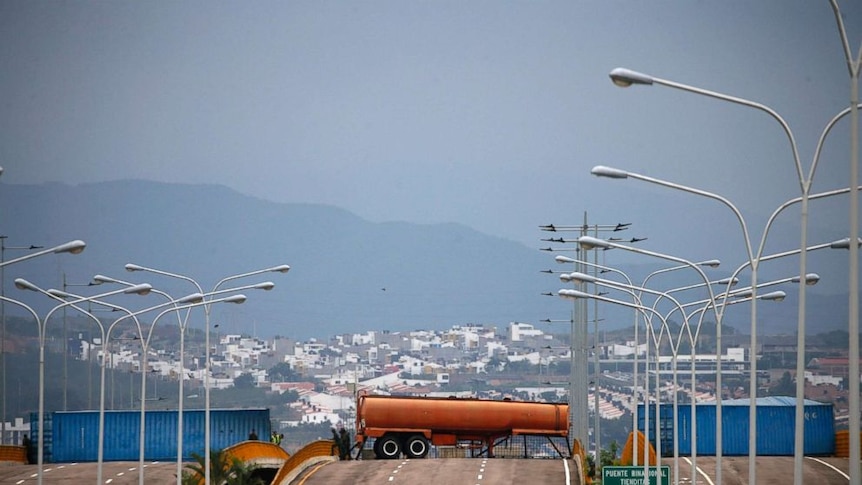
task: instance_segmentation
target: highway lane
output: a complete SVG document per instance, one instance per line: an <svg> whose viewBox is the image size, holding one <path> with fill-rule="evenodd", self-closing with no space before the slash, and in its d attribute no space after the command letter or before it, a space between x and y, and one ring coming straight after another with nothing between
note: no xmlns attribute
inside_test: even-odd
<svg viewBox="0 0 862 485"><path fill-rule="evenodd" d="M391 460L375 460L336 462L312 468L293 482L293 485L341 485L365 483L370 484L454 484L477 485L505 483L546 484L577 484L576 475L569 460L569 482L564 467L564 460L524 459L464 459ZM849 485L847 458L822 457L805 457L803 483L815 483L819 485ZM758 485L767 484L784 485L793 482L793 457L757 457ZM691 466L685 457L680 459L680 475L677 483L684 485L716 485L715 457L697 457L698 470L696 482L691 481ZM748 457L734 457L722 458L722 473L723 485L748 485ZM664 464L669 465L673 471L673 460L664 460Z"/></svg>
<svg viewBox="0 0 862 485"><path fill-rule="evenodd" d="M803 484L815 483L819 485L848 485L849 481L848 471L849 463L847 458L821 457L806 457L803 463ZM793 482L793 457L757 457L756 461L758 485L765 484L785 485ZM717 485L716 474L716 461L714 457L698 457L696 462L698 469L696 483L691 480L691 463L688 458L680 458L679 466L680 470L679 483L687 485ZM726 456L722 458L722 485L748 485L748 457ZM673 461L665 459L662 463L670 466L673 473Z"/></svg>
<svg viewBox="0 0 862 485"><path fill-rule="evenodd" d="M572 467L572 462L560 459L514 459L455 458L445 459L341 461L311 468L293 483L307 485L402 484L443 484L486 485L505 483L523 483L573 485L578 485Z"/></svg>
<svg viewBox="0 0 862 485"><path fill-rule="evenodd" d="M43 485L68 485L87 484L95 482L97 474L97 463L71 463L57 464L49 463L44 465L43 472ZM104 462L103 467L103 479L106 484L115 485L133 485L139 483L138 462ZM37 481L37 474L38 470L36 465L28 465L0 463L0 485L35 485ZM164 484L175 483L176 462L146 462L144 472L145 484Z"/></svg>

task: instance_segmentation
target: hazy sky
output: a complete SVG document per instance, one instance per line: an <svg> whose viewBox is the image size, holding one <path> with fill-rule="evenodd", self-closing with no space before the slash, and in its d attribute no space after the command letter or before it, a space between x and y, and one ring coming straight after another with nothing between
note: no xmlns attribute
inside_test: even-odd
<svg viewBox="0 0 862 485"><path fill-rule="evenodd" d="M849 105L849 76L833 12L827 0L713 1L216 1L7 1L0 2L0 159L3 183L25 184L56 181L72 184L131 178L171 182L220 184L272 201L335 204L371 221L454 222L540 248L539 224L579 224L588 210L591 224L635 223L631 236L649 237L647 247L701 260L732 247L724 256L743 260L737 220L721 205L639 182L598 179L588 172L593 165L606 164L716 192L735 202L749 219L754 239L759 239L763 221L780 203L800 194L789 142L775 121L755 110L663 87L615 88L607 77L611 68L626 67L664 78L763 102L785 117L794 131L806 173L822 129L831 117ZM812 192L848 186L848 124L838 124L824 150ZM847 231L846 198L839 202L812 204L812 244ZM862 2L840 1L854 56L862 39ZM793 216L783 220L783 230L797 238L775 243L775 251L799 247Z"/></svg>

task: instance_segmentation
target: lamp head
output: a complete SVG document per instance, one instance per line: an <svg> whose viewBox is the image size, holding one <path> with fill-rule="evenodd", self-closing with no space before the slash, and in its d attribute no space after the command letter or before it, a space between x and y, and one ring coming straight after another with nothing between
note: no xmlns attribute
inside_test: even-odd
<svg viewBox="0 0 862 485"><path fill-rule="evenodd" d="M24 290L39 291L38 287L26 280L22 278L16 278L14 281L16 288Z"/></svg>
<svg viewBox="0 0 862 485"><path fill-rule="evenodd" d="M273 268L269 271L275 272L286 273L290 270L290 266L285 264L286 265L280 265Z"/></svg>
<svg viewBox="0 0 862 485"><path fill-rule="evenodd" d="M570 289L562 289L557 291L559 296L565 299L574 299L583 298L585 294L579 291Z"/></svg>
<svg viewBox="0 0 862 485"><path fill-rule="evenodd" d="M807 273L806 276L805 280L805 284L809 286L816 285L819 281L820 277L818 274L814 273Z"/></svg>
<svg viewBox="0 0 862 485"><path fill-rule="evenodd" d="M597 165L591 169L591 174L596 176L603 177L618 179L623 179L628 178L628 172L622 170L609 167L601 165Z"/></svg>
<svg viewBox="0 0 862 485"><path fill-rule="evenodd" d="M45 292L52 296L58 298L66 299L67 298L71 298L75 296L69 293L60 290L54 289L49 289Z"/></svg>
<svg viewBox="0 0 862 485"><path fill-rule="evenodd" d="M99 274L93 276L92 280L92 284L97 285L99 285L105 283L112 283L116 282L116 280L112 278Z"/></svg>
<svg viewBox="0 0 862 485"><path fill-rule="evenodd" d="M575 259L560 255L559 255L555 257L555 261L558 263L573 263L577 262Z"/></svg>
<svg viewBox="0 0 862 485"><path fill-rule="evenodd" d="M204 299L204 296L200 293L196 292L180 298L180 299L176 300L176 303L181 304L201 303Z"/></svg>
<svg viewBox="0 0 862 485"><path fill-rule="evenodd" d="M811 286L816 285L819 281L820 278L818 274L814 273L808 273L805 277L805 285ZM795 283L799 283L801 280L799 276L794 276L796 277L791 278L791 282Z"/></svg>
<svg viewBox="0 0 862 485"><path fill-rule="evenodd" d="M563 282L569 282L572 280L570 275L567 273L562 273L561 275L560 273L559 279Z"/></svg>
<svg viewBox="0 0 862 485"><path fill-rule="evenodd" d="M580 282L585 283L594 283L597 279L589 275L584 273L578 272L572 272L569 276L572 281Z"/></svg>
<svg viewBox="0 0 862 485"><path fill-rule="evenodd" d="M653 79L651 76L624 68L615 68L610 72L609 76L614 84L620 87L628 87L634 84L647 85L653 85Z"/></svg>
<svg viewBox="0 0 862 485"><path fill-rule="evenodd" d="M135 264L129 263L125 265L126 272L127 271L131 272L138 271L144 271L144 267Z"/></svg>
<svg viewBox="0 0 862 485"><path fill-rule="evenodd" d="M731 286L737 284L739 280L735 277L731 278L724 278L717 281L718 284L725 285L729 285Z"/></svg>
<svg viewBox="0 0 862 485"><path fill-rule="evenodd" d="M759 297L760 299L774 301L783 301L787 294L783 291L779 290L764 294Z"/></svg>
<svg viewBox="0 0 862 485"><path fill-rule="evenodd" d="M708 260L697 263L701 266L704 266L712 268L716 268L720 266L720 260L716 259L711 259L713 260Z"/></svg>
<svg viewBox="0 0 862 485"><path fill-rule="evenodd" d="M241 294L237 294L239 295L235 295L225 298L223 301L227 303L241 304L245 302L247 299L246 295Z"/></svg>
<svg viewBox="0 0 862 485"><path fill-rule="evenodd" d="M273 289L275 285L273 282L262 282L264 283L259 283L255 285L254 284L254 289L261 289L267 291L269 291Z"/></svg>
<svg viewBox="0 0 862 485"><path fill-rule="evenodd" d="M581 248L585 250L590 250L598 248L605 249L611 247L609 243L601 239L596 238L588 236L583 236L576 239Z"/></svg>
<svg viewBox="0 0 862 485"><path fill-rule="evenodd" d="M838 240L830 243L830 247L834 249L849 249L850 245L850 238L843 238L845 239ZM862 246L862 239L857 239L857 246Z"/></svg>
<svg viewBox="0 0 862 485"><path fill-rule="evenodd" d="M85 249L86 245L85 241L77 240L71 241L56 247L53 251L55 253L62 253L79 254Z"/></svg>
<svg viewBox="0 0 862 485"><path fill-rule="evenodd" d="M150 293L153 287L149 284L143 283L145 284L141 284L135 285L127 288L122 292L125 294L131 294L146 295Z"/></svg>

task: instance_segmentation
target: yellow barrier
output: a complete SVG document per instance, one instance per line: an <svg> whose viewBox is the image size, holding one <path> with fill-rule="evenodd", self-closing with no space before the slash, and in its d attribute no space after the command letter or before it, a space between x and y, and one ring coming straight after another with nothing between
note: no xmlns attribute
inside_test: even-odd
<svg viewBox="0 0 862 485"><path fill-rule="evenodd" d="M644 450L644 446L649 446L648 453L648 457L649 465L656 465L657 459L655 450L651 444L647 443L644 434L639 431L633 431L629 436L623 448L620 460L620 464L624 466L632 465L635 451L633 448L633 439L634 433L637 433L638 439L638 450L636 450L639 464L643 464L642 459Z"/></svg>
<svg viewBox="0 0 862 485"><path fill-rule="evenodd" d="M27 464L27 452L25 446L15 445L0 445L0 462L10 462Z"/></svg>
<svg viewBox="0 0 862 485"><path fill-rule="evenodd" d="M311 465L325 461L334 461L338 460L337 456L334 456L333 451L335 444L333 440L318 440L307 445L298 451L287 460L281 468L272 483L274 485L289 484L303 471Z"/></svg>
<svg viewBox="0 0 862 485"><path fill-rule="evenodd" d="M835 456L845 458L849 457L849 430L840 430L835 433ZM860 433L860 440L862 440L862 433Z"/></svg>
<svg viewBox="0 0 862 485"><path fill-rule="evenodd" d="M225 448L224 453L238 458L244 462L258 461L262 459L271 461L274 460L287 461L290 457L289 453L279 446L271 442L259 441L244 441Z"/></svg>

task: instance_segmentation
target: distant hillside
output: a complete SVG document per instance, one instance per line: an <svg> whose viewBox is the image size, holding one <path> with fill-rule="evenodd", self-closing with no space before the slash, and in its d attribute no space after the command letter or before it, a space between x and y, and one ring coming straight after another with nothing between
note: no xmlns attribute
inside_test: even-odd
<svg viewBox="0 0 862 485"><path fill-rule="evenodd" d="M0 230L9 248L33 244L53 246L72 239L86 240L88 247L81 255L46 256L6 268L4 279L5 294L47 310L48 298L14 289L13 279L21 276L43 287L61 287L64 273L68 284L86 284L95 273L135 282L148 282L178 298L195 290L188 282L160 276L123 271L127 262L192 277L207 290L224 277L287 263L292 268L288 274L266 274L232 282L225 287L270 280L277 284L272 292L248 291L249 301L243 305L214 307L211 320L224 332L255 333L262 336L327 337L337 333L389 329L445 328L455 324L476 323L503 326L513 321L530 322L548 331L567 332L568 324L553 326L539 323L544 319L569 319L572 303L541 295L562 288L557 275L541 273L543 269L570 270L553 262L554 253L538 251L539 242L533 247L487 235L457 224L422 225L405 222L372 223L336 207L312 204L280 204L241 194L222 186L156 183L143 181L121 181L73 186L58 184L30 185L0 185ZM795 329L795 298L780 305L761 305L765 328ZM608 326L630 325L630 311L603 305L601 311ZM819 312L837 312L834 298L824 305L811 291L808 304ZM152 295L144 304L138 299L119 299L133 309L158 304ZM637 277L655 269L658 263L622 269ZM89 295L110 290L103 288L66 288ZM821 320L835 326L843 321L837 313ZM5 260L25 254L19 249L6 249ZM203 313L199 311L192 326L200 325ZM744 319L747 311L733 313ZM682 284L692 283L678 275Z"/></svg>

